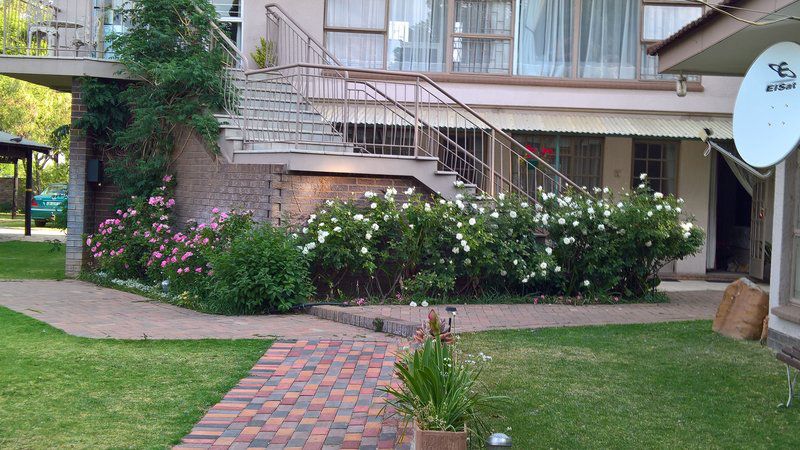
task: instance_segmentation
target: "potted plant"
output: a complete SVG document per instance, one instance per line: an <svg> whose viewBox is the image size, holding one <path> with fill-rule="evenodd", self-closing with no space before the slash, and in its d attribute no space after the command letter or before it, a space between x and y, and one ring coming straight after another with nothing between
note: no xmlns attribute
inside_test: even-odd
<svg viewBox="0 0 800 450"><path fill-rule="evenodd" d="M414 448L418 450L466 450L471 435L477 443L486 435L487 427L485 420L488 404L497 398L484 394L477 383L481 371L480 366L472 361L462 360L455 349L453 337L449 329L432 309L428 318L428 326L417 331L415 338L417 342L416 348L399 356L395 368L399 381L399 385L383 388L389 395L386 405L394 407L395 413L404 416L406 428L413 420Z"/></svg>

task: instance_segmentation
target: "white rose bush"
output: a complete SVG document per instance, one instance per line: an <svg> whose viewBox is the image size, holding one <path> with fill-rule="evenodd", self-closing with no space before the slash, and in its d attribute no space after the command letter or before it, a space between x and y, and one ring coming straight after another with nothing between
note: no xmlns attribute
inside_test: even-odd
<svg viewBox="0 0 800 450"><path fill-rule="evenodd" d="M366 192L363 198L355 201L329 201L312 215L299 233L300 248L312 261L312 275L317 285L331 295L353 295L384 298L436 299L448 296L479 296L485 294L535 295L638 299L648 296L659 283L658 270L668 262L696 253L702 245L705 234L682 211L682 199L652 191L644 185L619 197L608 189L596 190L591 196L570 190L559 195L540 191L535 203L517 195L500 194L495 198L462 194L450 201L407 191L399 195L393 187L381 192Z"/></svg>

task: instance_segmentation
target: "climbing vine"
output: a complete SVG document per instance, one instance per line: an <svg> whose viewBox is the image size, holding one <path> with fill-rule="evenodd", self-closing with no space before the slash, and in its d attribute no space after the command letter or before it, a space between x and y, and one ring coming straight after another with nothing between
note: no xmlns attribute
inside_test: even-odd
<svg viewBox="0 0 800 450"><path fill-rule="evenodd" d="M94 141L106 154L108 175L119 190L121 199L147 195L157 186L166 170L176 137L182 128L188 127L197 133L209 148L216 150L219 125L213 114L222 110L224 101L223 80L225 68L222 51L211 45L217 16L214 6L206 0L138 0L118 11L127 27L125 33L111 37L111 48L133 82L121 82L108 80L86 79L83 84L84 100L88 110L77 125L91 134Z"/></svg>

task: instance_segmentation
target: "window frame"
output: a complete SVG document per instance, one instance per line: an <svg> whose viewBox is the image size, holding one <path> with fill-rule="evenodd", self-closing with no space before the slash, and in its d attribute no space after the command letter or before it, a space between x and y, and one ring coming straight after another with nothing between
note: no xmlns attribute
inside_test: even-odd
<svg viewBox="0 0 800 450"><path fill-rule="evenodd" d="M243 9L243 0L239 0L238 7L238 16L225 16L219 15L218 19L220 23L227 23L238 24L239 34L235 43L240 52L243 48L244 44L244 32Z"/></svg>
<svg viewBox="0 0 800 450"><path fill-rule="evenodd" d="M656 78L644 78L642 73L644 60L643 55L643 50L652 45L660 42L660 40L646 39L644 35L645 30L644 15L646 6L663 6L686 7L699 9L702 17L704 7L702 5L689 3L685 0L642 0L639 15L639 44L637 54L637 75L636 80L646 82L669 81L674 81L678 78L674 75L657 74ZM700 82L702 78L698 75L686 75L689 81Z"/></svg>
<svg viewBox="0 0 800 450"><path fill-rule="evenodd" d="M597 157L597 172L589 176L597 181L597 185L587 185L586 187L590 189L594 187L603 188L603 175L605 151L605 136L588 134L569 134L547 133L532 131L520 131L511 133L512 138L524 145L529 141L537 139L542 142L547 139L553 139L557 148L554 148L553 161L549 163L557 170L572 180L581 179L587 175L577 174L569 174L569 167L563 167L563 163L562 156L571 158L592 159L590 158L579 157L576 153L582 140L589 139L594 139L598 141L599 147L599 151ZM562 143L566 140L569 140L569 155L562 155ZM540 154L536 156L540 156L547 162L547 157Z"/></svg>
<svg viewBox="0 0 800 450"><path fill-rule="evenodd" d="M582 78L578 76L578 70L580 54L580 28L583 0L572 0L572 36L571 49L572 55L570 75L565 77L547 77L517 74L517 44L519 36L519 26L520 0L511 0L511 31L509 35L486 34L474 34L455 32L455 8L456 0L447 0L447 14L445 27L443 71L439 72L423 71L423 73L435 79L440 77L462 82L483 82L497 80L520 79L532 84L579 85L591 86L620 85L651 86L656 89L673 90L674 79L666 78L643 78L642 73L643 58L641 49L657 41L644 39L644 6L649 5L678 6L703 8L704 7L687 4L685 0L641 0L639 13L636 70L636 77L631 79L607 78ZM453 57L455 38L494 40L505 40L509 46L508 72L499 73L455 71ZM383 28L354 28L327 25L328 0L324 1L323 21L323 43L327 48L329 32L381 35L383 39L383 53L381 69L388 70L390 0L384 0L386 5ZM690 76L689 83L690 90L702 90L700 76Z"/></svg>
<svg viewBox="0 0 800 450"><path fill-rule="evenodd" d="M631 190L635 189L641 182L639 179L640 173L636 173L635 168L635 163L637 159L636 154L636 144L642 144L651 145L655 144L660 145L665 145L670 144L675 146L675 175L674 180L675 192L661 192L666 195L670 194L676 196L680 196L679 187L679 172L680 164L681 140L669 139L639 139L633 138L631 146ZM656 161L648 156L644 161ZM667 161L662 157L659 161L663 164ZM665 178L659 177L659 180L665 180Z"/></svg>

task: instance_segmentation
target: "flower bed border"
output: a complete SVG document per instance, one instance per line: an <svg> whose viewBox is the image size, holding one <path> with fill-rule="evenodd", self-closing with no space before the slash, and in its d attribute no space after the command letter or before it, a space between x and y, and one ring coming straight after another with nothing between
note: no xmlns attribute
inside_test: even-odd
<svg viewBox="0 0 800 450"><path fill-rule="evenodd" d="M408 338L412 337L419 327L419 324L405 321L394 318L376 315L359 314L345 307L331 306L321 306L311 306L305 309L305 312L320 318L371 330ZM378 326L376 322L380 322L380 330Z"/></svg>

